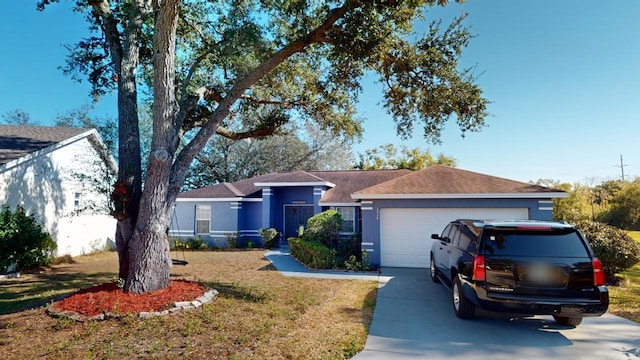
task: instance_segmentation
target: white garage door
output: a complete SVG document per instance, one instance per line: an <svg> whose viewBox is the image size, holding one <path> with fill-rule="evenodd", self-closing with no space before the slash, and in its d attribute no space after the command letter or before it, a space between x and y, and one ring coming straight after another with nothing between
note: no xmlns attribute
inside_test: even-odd
<svg viewBox="0 0 640 360"><path fill-rule="evenodd" d="M446 225L451 221L457 219L489 219L493 220L528 219L528 209L523 208L383 208L380 213L381 259L381 266L427 268L429 261L429 251L431 244L431 234L435 233L440 234Z"/></svg>

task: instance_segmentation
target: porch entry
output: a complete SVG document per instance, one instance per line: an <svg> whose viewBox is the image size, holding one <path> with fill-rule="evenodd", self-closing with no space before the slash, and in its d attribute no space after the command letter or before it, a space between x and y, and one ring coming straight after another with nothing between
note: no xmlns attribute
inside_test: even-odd
<svg viewBox="0 0 640 360"><path fill-rule="evenodd" d="M308 219L314 215L314 205L284 205L284 210L285 214L284 221L284 241L291 237L297 237L298 233L298 230L301 225L306 227L306 223Z"/></svg>

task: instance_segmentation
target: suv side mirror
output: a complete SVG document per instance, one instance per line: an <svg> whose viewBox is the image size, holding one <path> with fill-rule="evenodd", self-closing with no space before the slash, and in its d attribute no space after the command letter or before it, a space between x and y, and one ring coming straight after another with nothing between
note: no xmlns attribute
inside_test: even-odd
<svg viewBox="0 0 640 360"><path fill-rule="evenodd" d="M431 237L431 239L438 240L440 240L441 239L439 235L440 234L432 234Z"/></svg>

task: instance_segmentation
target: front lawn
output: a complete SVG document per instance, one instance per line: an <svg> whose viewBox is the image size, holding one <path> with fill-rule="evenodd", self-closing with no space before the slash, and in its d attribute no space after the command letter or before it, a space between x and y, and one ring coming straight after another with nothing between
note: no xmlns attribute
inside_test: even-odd
<svg viewBox="0 0 640 360"><path fill-rule="evenodd" d="M609 312L627 318L636 322L640 323L640 264L636 264L634 267L620 274L623 278L619 286L609 286L610 296L610 303ZM637 241L640 241L640 231L629 231L628 234Z"/></svg>
<svg viewBox="0 0 640 360"><path fill-rule="evenodd" d="M640 231L627 231L628 235L632 238L637 241L640 241Z"/></svg>
<svg viewBox="0 0 640 360"><path fill-rule="evenodd" d="M45 302L61 294L66 294L81 288L116 279L117 257L115 253L105 253L78 258L75 264L58 265L41 273L23 275L20 279L0 280L0 339L1 357L16 358L65 358L69 359L92 358L125 358L129 357L235 359L265 358L274 359L335 359L350 358L364 347L375 304L377 282L288 278L278 273L263 256L263 250L230 252L185 252L188 266L174 266L171 277L202 282L218 290L220 295L200 309L147 320L127 318L102 322L78 323L64 319L55 319L46 315L43 308L21 311L15 310L25 306Z"/></svg>

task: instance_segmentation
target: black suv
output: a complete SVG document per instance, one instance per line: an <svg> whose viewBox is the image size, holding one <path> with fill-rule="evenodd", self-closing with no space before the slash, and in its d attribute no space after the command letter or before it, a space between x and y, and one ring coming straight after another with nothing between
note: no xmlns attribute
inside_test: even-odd
<svg viewBox="0 0 640 360"><path fill-rule="evenodd" d="M584 317L602 315L607 311L609 300L602 264L595 256L588 243L576 227L562 223L535 221L518 221L490 222L475 220L457 220L448 224L441 235L435 234L431 236L434 240L430 255L430 272L432 281L441 282L451 289L454 312L459 318L468 319L473 318L476 307L488 310L533 315L552 315L560 325L578 326Z"/></svg>

